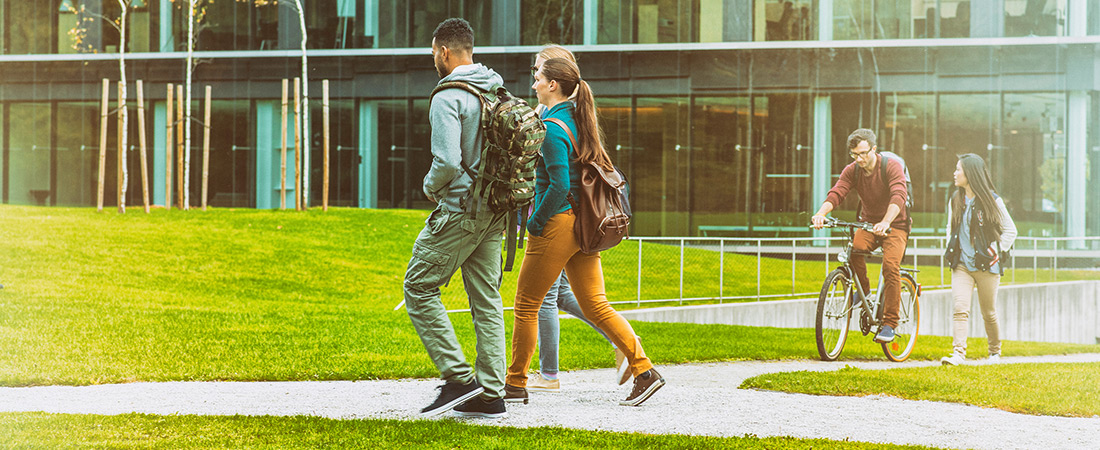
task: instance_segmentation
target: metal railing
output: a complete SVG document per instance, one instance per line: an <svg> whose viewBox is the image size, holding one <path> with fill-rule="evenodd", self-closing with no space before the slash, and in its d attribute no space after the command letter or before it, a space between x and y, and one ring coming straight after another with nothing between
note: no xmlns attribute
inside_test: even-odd
<svg viewBox="0 0 1100 450"><path fill-rule="evenodd" d="M674 303L742 301L816 296L825 275L837 265L835 257L847 242L846 237L765 238L650 237L630 237L631 245L622 245L602 253L605 277L611 273L623 276L623 264L633 266L633 296L626 290L624 280L607 279L609 300L614 304ZM1010 253L1002 280L1009 283L1026 282L1059 281L1059 273L1071 270L1097 270L1095 278L1100 278L1100 237L1064 238L1019 237ZM917 278L925 288L948 287L950 278L943 256L946 238L942 236L911 236L903 265L924 269ZM745 287L745 272L754 273L755 294ZM789 269L789 282L779 282L778 277L785 277ZM745 270L745 264L754 264L755 270ZM743 277L732 283L729 277L734 275ZM731 289L731 283L740 285L741 289ZM868 265L873 265L877 259L871 258ZM820 269L809 269L816 264Z"/></svg>

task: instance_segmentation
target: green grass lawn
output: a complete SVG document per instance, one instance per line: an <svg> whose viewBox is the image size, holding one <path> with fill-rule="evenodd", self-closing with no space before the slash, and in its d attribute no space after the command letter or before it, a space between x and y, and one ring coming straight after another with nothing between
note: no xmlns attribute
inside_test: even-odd
<svg viewBox="0 0 1100 450"><path fill-rule="evenodd" d="M761 449L917 449L930 447L874 444L782 437L760 438L753 436L726 438L576 430L557 427L522 428L496 427L459 422L454 420L421 421L373 420L336 420L312 417L223 417L128 415L114 416L68 415L26 413L22 414L0 414L0 434L9 437L3 444L8 447L67 448L105 447L116 448L230 448L240 449L263 448L373 448L475 449L626 448L699 449L704 448Z"/></svg>
<svg viewBox="0 0 1100 450"><path fill-rule="evenodd" d="M302 213L252 210L168 211L98 214L88 209L0 206L0 282L6 286L0 292L0 385L89 384L136 381L197 380L334 380L438 376L404 311L392 310L402 298L401 285L412 242L426 215L423 211L338 209ZM722 360L816 358L813 330L638 322L633 326L646 340L647 354L658 364ZM599 336L577 321L565 320L563 324L561 367L566 370L612 366L611 349ZM949 350L949 338L922 337L913 358L935 359ZM881 359L881 351L866 338L852 336L843 357ZM1098 351L1100 347L1034 343L1014 354ZM452 315L461 342L472 357L474 338L469 318L459 313ZM466 306L458 277L443 292L449 308ZM611 263L606 274L611 298L623 289L616 280L628 276ZM514 298L516 272L506 273L502 290L506 306ZM642 255L680 254L678 249L646 244ZM678 285L678 279L665 275L644 282L662 289ZM732 264L755 275L755 258L751 264ZM616 248L637 255L630 242Z"/></svg>
<svg viewBox="0 0 1100 450"><path fill-rule="evenodd" d="M767 374L747 379L740 387L823 395L838 395L861 396L882 394L908 399L963 403L1027 414L1084 417L1100 416L1100 379L1094 375L1100 372L1100 363L1050 364L1014 364L943 366L882 370L865 370L849 367L833 372L796 372Z"/></svg>

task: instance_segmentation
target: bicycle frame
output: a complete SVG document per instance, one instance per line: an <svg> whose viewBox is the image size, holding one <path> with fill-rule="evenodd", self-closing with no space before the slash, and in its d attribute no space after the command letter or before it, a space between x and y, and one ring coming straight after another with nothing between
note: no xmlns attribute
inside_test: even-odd
<svg viewBox="0 0 1100 450"><path fill-rule="evenodd" d="M823 226L830 227L845 227L848 235L847 245L838 253L837 258L841 265L829 273L822 288L817 307L816 334L819 354L824 361L836 360L842 350L848 333L852 327L850 313L859 308L859 329L865 335L879 332L883 326L884 301L881 294L885 276L880 270L877 288L873 290L864 285L851 264L852 257L880 256L881 252L856 251L853 244L856 228L872 232L873 224L861 222L845 222L830 217ZM907 359L914 346L919 328L919 303L920 287L914 275L918 270L900 268L901 288L898 309L898 322L895 328L896 339L882 344L884 353L891 361L902 361Z"/></svg>

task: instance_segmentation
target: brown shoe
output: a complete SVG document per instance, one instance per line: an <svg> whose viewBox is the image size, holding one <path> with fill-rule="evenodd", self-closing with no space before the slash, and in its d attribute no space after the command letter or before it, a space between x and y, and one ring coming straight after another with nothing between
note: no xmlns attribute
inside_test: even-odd
<svg viewBox="0 0 1100 450"><path fill-rule="evenodd" d="M527 390L524 388L505 384L505 390L504 401L508 403L519 403L528 404L529 400Z"/></svg>
<svg viewBox="0 0 1100 450"><path fill-rule="evenodd" d="M665 380L661 376L655 369L651 369L635 378L634 385L630 395L624 400L619 403L623 406L638 406L644 402L658 390L666 384Z"/></svg>

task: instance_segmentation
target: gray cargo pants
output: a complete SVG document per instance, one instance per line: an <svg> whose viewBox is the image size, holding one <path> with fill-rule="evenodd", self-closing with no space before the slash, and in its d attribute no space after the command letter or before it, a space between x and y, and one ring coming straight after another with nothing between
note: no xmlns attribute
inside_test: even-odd
<svg viewBox="0 0 1100 450"><path fill-rule="evenodd" d="M506 223L506 215L482 211L475 220L465 213L445 211L437 207L431 214L416 240L404 280L404 296L409 316L425 347L429 356L440 372L443 379L449 382L468 383L474 376L484 388L486 397L498 398L503 396L506 348L502 301L499 291L501 280L501 239ZM476 372L467 362L441 299L440 289L460 267L467 294L477 341Z"/></svg>

